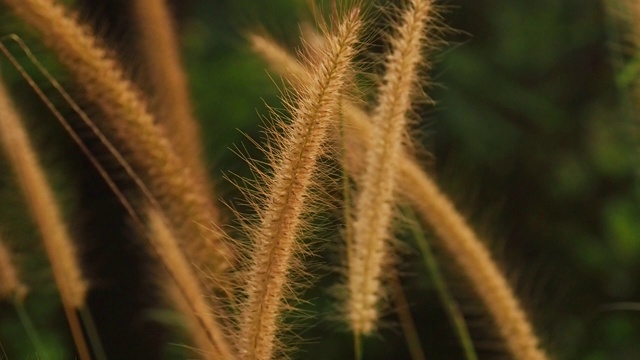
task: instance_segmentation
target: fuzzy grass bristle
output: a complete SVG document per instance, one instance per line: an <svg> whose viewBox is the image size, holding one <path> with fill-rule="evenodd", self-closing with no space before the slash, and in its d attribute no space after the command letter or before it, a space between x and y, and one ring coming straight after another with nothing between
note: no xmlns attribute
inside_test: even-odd
<svg viewBox="0 0 640 360"><path fill-rule="evenodd" d="M403 194L412 203L426 223L430 224L440 239L469 279L493 318L513 357L519 360L544 360L548 359L526 315L503 274L492 259L491 254L445 195L438 189L436 185L416 164L404 161L401 165L401 173L404 179Z"/></svg>
<svg viewBox="0 0 640 360"><path fill-rule="evenodd" d="M18 19L34 27L75 80L84 100L100 109L94 123L15 35L4 37L21 45L26 55L80 117L89 135L70 126L65 117L0 41L0 49L67 130L110 187L124 208L115 210L120 217L126 212L134 223L136 234L144 238L151 271L141 274L167 296L164 303L180 312L191 341L186 345L193 358L259 360L289 358L296 337L290 319L296 315L299 291L308 276L306 260L316 254L306 241L319 242L323 221L314 215L339 202L339 188L342 183L345 228L328 235L335 240L344 229L347 259L339 269L345 277L340 289L340 320L354 332L356 359L374 350L361 342L362 337L378 333L383 312L389 310L387 302L396 293L397 308L413 358L421 359L420 326L416 329L396 271L397 258L393 239L398 203L410 203L412 219L430 226L452 261L469 280L465 282L479 297L504 341L511 357L520 360L544 360L548 359L523 308L489 250L433 179L411 154L412 105L428 96L420 92L425 82L419 73L431 65L424 53L440 45L440 8L435 0L399 0L399 6L384 4L385 17L374 23L386 30L364 28L362 10L334 12L336 22L328 26L316 17L322 36L311 26L303 27L301 63L267 36L249 35L250 44L292 85L293 91L284 92L285 110L273 110L266 143L253 142L268 160L247 159L256 179L237 186L247 201L229 206L238 218L242 241L221 233L225 225L213 200L193 111L175 29L165 0L132 0L125 30L131 30L140 62L140 89L90 29L58 0L1 0L18 15ZM0 83L0 137L40 229L80 359L100 358L100 336L116 355L120 349L104 330L110 326L113 303L99 304L106 297L96 290L97 327L84 317L87 287L56 203L19 116ZM13 297L18 310L24 287L0 241L0 297ZM229 77L224 90L233 90L253 68L254 62L233 63L235 57L206 65L220 74L220 65ZM121 188L117 172L102 165L114 160L138 189ZM371 49L384 49L380 57L357 54L363 39L375 38ZM110 271L130 270L118 252L115 261L106 264ZM210 36L196 19L188 39ZM110 154L105 162L89 145L98 140ZM234 113L240 104L224 103L214 111ZM373 99L372 78L378 81L377 97L371 106L355 102ZM137 301L125 293L117 299L134 306ZM111 215L110 209L99 204L97 213ZM382 70L381 76L366 74L368 69ZM220 285L214 289L223 299L215 299L210 284ZM205 74L198 61L193 73ZM108 284L128 285L130 278ZM417 224L413 236L425 235ZM132 317L118 314L130 326ZM378 31L387 33L378 43ZM82 241L95 244L91 235ZM327 304L323 298L311 306ZM425 250L426 236L418 247ZM471 343L469 334L460 344ZM335 11L340 0L331 2ZM373 67L363 64L373 59Z"/></svg>
<svg viewBox="0 0 640 360"><path fill-rule="evenodd" d="M316 163L331 127L337 125L339 105L344 85L349 77L362 23L359 10L352 10L340 21L334 34L329 34L319 62L315 64L313 76L307 78L297 95L297 102L292 111L292 124L283 126L284 133L276 137L279 141L274 146L273 175L265 187L264 201L258 210L259 221L255 228L250 229L253 245L246 282L243 288L246 299L240 308L240 332L238 347L241 359L271 360L283 351L277 339L282 323L285 300L292 287L291 272L295 269L292 265L301 246L298 242L304 225L304 212L311 207L309 190L316 168Z"/></svg>
<svg viewBox="0 0 640 360"><path fill-rule="evenodd" d="M147 104L142 95L126 77L124 72L106 49L102 47L88 29L77 22L62 5L50 0L3 0L6 4L15 10L16 14L40 32L48 46L52 48L86 94L87 98L96 103L109 120L99 126L111 139L123 148L127 158L162 209L166 214L172 228L184 242L182 246L196 265L204 271L220 274L231 265L232 258L231 249L223 243L221 235L213 231L204 231L202 227L212 222L217 223L218 212L213 203L205 196L207 192L200 183L193 178L193 171L174 151L170 142L156 125L154 116L149 112Z"/></svg>
<svg viewBox="0 0 640 360"><path fill-rule="evenodd" d="M183 312L187 320L189 330L198 352L205 359L216 359L231 360L236 358L232 350L227 333L217 319L215 312L221 309L210 309L198 278L194 275L192 267L179 247L178 242L167 225L166 221L158 211L148 206L147 216L150 230L148 237L156 254L173 280L173 284L167 286L168 292L178 306Z"/></svg>
<svg viewBox="0 0 640 360"><path fill-rule="evenodd" d="M84 304L87 288L87 282L82 274L75 245L69 235L63 220L53 192L46 179L45 173L40 164L17 112L7 94L4 84L0 83L0 137L4 150L17 177L24 193L42 236L45 248L50 259L56 281L63 297L70 307L79 308Z"/></svg>
<svg viewBox="0 0 640 360"><path fill-rule="evenodd" d="M152 109L176 152L192 170L196 179L203 184L206 189L209 185L206 167L203 161L203 151L200 139L200 127L193 114L188 85L188 80L180 58L180 47L176 33L177 27L167 5L167 0L134 0L132 4L134 17L138 35L136 43L143 58L145 66L141 69L146 76L149 90L147 91L152 99Z"/></svg>
<svg viewBox="0 0 640 360"><path fill-rule="evenodd" d="M348 298L346 308L349 324L355 333L367 335L374 331L379 315L379 308L384 299L383 270L394 256L391 252L392 225L395 211L396 188L399 159L404 151L404 138L407 131L408 115L412 106L412 97L420 82L418 67L423 60L422 51L426 38L427 28L433 7L430 0L412 0L403 14L399 23L390 37L391 49L386 59L385 70L372 117L372 144L366 151L364 172L359 183L355 203L355 217L353 221L353 236L348 251Z"/></svg>
<svg viewBox="0 0 640 360"><path fill-rule="evenodd" d="M22 189L42 237L44 246L52 268L53 276L60 293L62 301L78 350L81 359L89 359L89 353L80 324L77 311L84 307L88 284L81 269L76 247L69 234L56 201L55 196L46 178L45 173L39 162L18 114L8 94L4 84L0 81L0 139L5 153Z"/></svg>
<svg viewBox="0 0 640 360"><path fill-rule="evenodd" d="M523 360L534 360L547 359L532 326L505 278L484 244L431 177L423 170L413 158L405 154L398 159L399 165L398 186L402 195L417 211L423 221L434 229L440 240L473 285L499 328L517 329L519 331L499 331L514 357ZM347 101L343 105L346 134L344 138L346 167L352 177L362 178L363 167L361 161L366 149L373 146L372 136L373 130L369 114L357 106ZM298 80L310 76L310 72L283 48L266 37L255 35L250 38L254 49L277 71L289 71L280 73L290 79L298 87ZM487 278L493 279L487 283Z"/></svg>

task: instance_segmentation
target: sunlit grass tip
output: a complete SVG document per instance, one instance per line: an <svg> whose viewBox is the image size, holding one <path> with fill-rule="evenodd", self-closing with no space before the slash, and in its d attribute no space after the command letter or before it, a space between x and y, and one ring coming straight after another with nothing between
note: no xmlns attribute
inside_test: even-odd
<svg viewBox="0 0 640 360"><path fill-rule="evenodd" d="M461 268L466 277L470 280L495 322L511 353L518 359L547 359L545 354L532 326L505 278L484 244L432 178L413 158L405 154L399 160L399 185L401 194L416 210L422 220L433 228L446 249ZM366 148L373 146L372 136L373 130L369 114L359 107L349 102L345 102L343 107L346 133L345 140L347 169L353 177L362 177L363 167L360 161ZM250 38L254 49L275 69L295 83L306 76L310 76L309 71L281 46L265 36L255 35ZM486 282L487 277L494 279ZM510 331L513 327L519 331Z"/></svg>
<svg viewBox="0 0 640 360"><path fill-rule="evenodd" d="M242 359L256 359L265 360L278 357L285 352L277 337L282 334L283 310L291 306L291 289L295 287L292 282L293 275L302 265L297 263L296 254L301 252L303 246L298 242L305 228L304 214L313 207L310 190L313 185L317 159L325 151L323 147L332 127L337 125L340 99L353 67L352 61L356 51L361 26L360 11L356 9L349 12L338 24L334 33L329 34L319 60L315 64L312 76L304 79L291 106L292 124L280 124L283 133L274 134L275 144L270 145L273 176L257 175L265 180L264 192L256 203L258 218L254 227L248 230L253 243L246 277L242 290L245 300L241 306L239 322L240 334L237 345Z"/></svg>
<svg viewBox="0 0 640 360"><path fill-rule="evenodd" d="M142 94L130 80L112 55L91 32L89 28L80 24L63 5L51 0L2 0L14 10L16 14L40 32L46 44L53 49L88 98L99 106L107 120L99 124L101 130L121 149L127 160L141 178L144 188L148 188L153 201L157 201L169 219L171 228L178 233L182 246L196 265L203 270L218 274L229 268L233 258L230 247L223 243L220 234L214 231L204 231L203 227L213 222L217 223L217 211L202 184L194 179L192 170L175 152L166 136L156 124L154 116L149 112L148 105Z"/></svg>
<svg viewBox="0 0 640 360"><path fill-rule="evenodd" d="M390 36L390 51L386 56L385 69L377 98L377 103L372 116L372 145L366 151L364 172L360 178L355 203L355 213L353 223L353 236L348 255L348 298L346 308L349 323L356 334L370 334L376 327L385 292L384 277L384 267L389 265L394 256L391 250L392 226L394 217L399 158L404 154L404 140L407 129L409 113L412 107L412 99L421 81L419 74L419 66L424 60L422 54L426 38L427 29L433 8L430 0L414 0L409 2L399 21L394 27Z"/></svg>

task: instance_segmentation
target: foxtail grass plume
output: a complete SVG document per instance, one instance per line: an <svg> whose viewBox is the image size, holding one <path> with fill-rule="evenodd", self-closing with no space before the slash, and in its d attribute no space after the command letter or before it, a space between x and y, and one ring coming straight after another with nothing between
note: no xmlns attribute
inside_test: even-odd
<svg viewBox="0 0 640 360"><path fill-rule="evenodd" d="M134 0L132 4L134 17L138 35L136 43L143 58L145 66L140 70L146 75L153 110L155 114L176 152L192 170L197 180L204 184L205 188L209 186L206 168L202 158L203 154L202 144L200 140L200 127L194 116L189 93L187 77L183 69L180 57L180 48L177 36L177 27L167 5L167 0Z"/></svg>
<svg viewBox="0 0 640 360"><path fill-rule="evenodd" d="M7 94L4 84L0 83L0 139L11 166L27 199L31 211L34 216L44 241L44 245L52 265L54 275L64 301L74 308L82 307L84 303L87 289L87 284L80 267L76 248L69 235L63 220L53 192L46 179L44 171L40 165L25 130L15 109Z"/></svg>
<svg viewBox="0 0 640 360"><path fill-rule="evenodd" d="M2 0L8 5L23 19L39 31L47 44L55 51L62 63L66 65L88 98L98 104L107 118L101 127L111 140L124 149L127 158L169 219L171 227L184 242L182 246L192 261L205 273L210 271L219 274L229 268L232 257L230 249L222 241L222 236L214 231L202 229L212 222L218 224L216 208L206 194L202 184L194 180L192 169L184 163L174 151L171 144L156 124L142 95L126 77L120 66L100 44L87 28L81 25L60 5L51 0Z"/></svg>
<svg viewBox="0 0 640 360"><path fill-rule="evenodd" d="M282 350L277 338L282 326L285 298L292 287L291 272L295 270L296 253L300 251L302 246L299 242L304 225L303 215L309 207L309 191L316 168L316 163L331 127L337 125L339 105L343 89L353 67L352 60L356 52L356 47L361 26L360 11L352 9L337 26L335 34L328 35L325 47L321 51L320 61L315 64L313 74L304 81L297 95L296 105L292 110L292 124L283 126L285 134L275 135L279 139L272 159L273 175L264 188L264 202L258 205L258 225L249 231L253 243L246 283L243 288L246 298L241 307L240 318L240 332L238 347L241 359L250 360L266 360L278 357Z"/></svg>
<svg viewBox="0 0 640 360"><path fill-rule="evenodd" d="M87 282L82 273L76 248L69 235L53 192L46 179L44 171L40 165L17 112L7 93L4 84L0 82L0 141L26 198L42 237L44 246L50 262L55 282L60 293L62 302L77 348L79 355L82 360L90 358L78 316L77 311L84 307L87 288Z"/></svg>
<svg viewBox="0 0 640 360"><path fill-rule="evenodd" d="M173 284L166 286L168 293L174 300L179 309L183 310L196 350L205 359L215 359L230 360L235 359L226 331L219 322L215 312L221 309L210 309L200 283L188 261L179 247L177 241L160 213L149 207L147 213L150 231L148 237L157 256L173 280Z"/></svg>
<svg viewBox="0 0 640 360"><path fill-rule="evenodd" d="M398 159L399 167L398 184L400 192L415 208L424 222L433 228L441 241L460 267L489 311L514 358L521 360L545 360L547 357L526 315L505 278L484 244L432 178L406 153ZM345 125L346 166L352 176L360 178L364 169L359 160L365 155L365 150L373 145L372 135L373 131L369 115L362 109L350 102L345 102L343 106ZM254 51L260 54L273 68L294 81L294 85L299 86L299 80L310 76L310 72L282 47L266 37L253 34L250 38Z"/></svg>
<svg viewBox="0 0 640 360"><path fill-rule="evenodd" d="M541 346L525 313L522 309L507 280L493 261L489 252L447 197L439 190L437 186L415 163L403 162L401 166L401 173L404 179L403 195L413 203L425 222L430 225L467 276L492 316L501 335L515 359L522 360L546 360L547 356Z"/></svg>
<svg viewBox="0 0 640 360"><path fill-rule="evenodd" d="M431 0L412 0L403 12L400 22L394 29L390 37L391 49L386 59L385 70L377 99L377 104L372 116L372 146L367 148L365 159L365 168L359 184L355 205L355 217L353 221L353 235L348 251L348 297L346 311L349 323L355 333L368 335L375 329L384 292L383 277L383 268L394 256L391 251L390 244L395 207L396 184L399 160L403 153L403 144L408 122L408 114L411 109L412 97L420 82L418 67L423 60L421 55L426 38L427 25L432 14L433 6Z"/></svg>

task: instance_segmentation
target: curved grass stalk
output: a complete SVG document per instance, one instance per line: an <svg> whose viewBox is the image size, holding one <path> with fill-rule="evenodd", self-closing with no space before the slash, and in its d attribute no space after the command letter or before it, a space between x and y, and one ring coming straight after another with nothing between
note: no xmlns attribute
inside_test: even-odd
<svg viewBox="0 0 640 360"><path fill-rule="evenodd" d="M55 51L61 62L65 64L89 99L98 104L108 119L100 128L124 149L128 160L138 173L166 214L172 228L184 242L182 246L196 265L205 272L209 271L219 275L230 266L232 258L230 249L223 243L221 234L202 228L211 222L218 223L216 207L206 196L202 185L193 179L193 171L176 155L170 143L155 124L155 120L148 110L147 105L140 93L126 77L119 65L88 31L69 15L63 6L51 0L3 0L23 19L39 31L47 44Z"/></svg>
<svg viewBox="0 0 640 360"><path fill-rule="evenodd" d="M390 36L391 48L385 64L386 69L379 91L376 107L371 118L372 124L371 145L364 152L365 164L358 186L353 227L353 242L348 255L348 285L347 313L350 326L358 334L369 335L375 330L385 293L384 278L384 267L389 265L394 256L391 250L392 224L395 212L398 160L404 152L403 139L407 131L408 113L411 109L412 96L420 81L417 68L422 61L421 51L426 40L426 32L433 6L430 0L413 0L403 13L401 21Z"/></svg>
<svg viewBox="0 0 640 360"><path fill-rule="evenodd" d="M4 150L15 173L19 180L19 184L23 191L42 237L44 246L52 268L53 276L60 293L62 302L77 349L79 357L84 360L91 358L82 327L77 311L84 306L87 289L87 281L84 277L78 260L77 251L68 233L55 199L54 194L48 183L44 172L40 165L24 128L3 84L0 82L0 137Z"/></svg>
<svg viewBox="0 0 640 360"><path fill-rule="evenodd" d="M486 247L446 196L441 191L429 175L408 155L403 155L400 159L399 187L404 196L412 205L424 221L431 226L471 283L492 316L509 350L517 360L541 360L548 359L525 313L503 274L495 263ZM347 134L346 138L347 154L346 163L352 176L359 177L363 167L358 163L366 148L373 146L371 140L372 127L369 115L356 105L347 102L343 104ZM309 71L279 45L264 37L253 34L250 38L255 51L262 55L276 70L285 69L282 75L292 79L295 86L299 86L298 79L304 79L309 76Z"/></svg>
<svg viewBox="0 0 640 360"><path fill-rule="evenodd" d="M426 360L420 338L411 313L409 304L404 292L399 274L396 272L390 280L390 287L391 289L395 307L395 311L398 316L412 360Z"/></svg>
<svg viewBox="0 0 640 360"><path fill-rule="evenodd" d="M532 327L506 279L493 260L490 253L446 196L440 190L434 182L415 163L407 161L401 164L401 172L404 179L403 194L413 205L426 223L430 224L447 249L452 255L467 276L492 316L508 348L516 359L527 360L546 360L547 356L542 349Z"/></svg>
<svg viewBox="0 0 640 360"><path fill-rule="evenodd" d="M196 179L203 184L205 188L209 187L207 172L202 158L203 154L199 125L194 117L189 94L187 77L182 67L178 39L175 25L165 0L134 0L132 4L138 39L137 43L145 65L141 70L145 73L149 83L149 93L152 100L153 110L164 129L176 152L192 170Z"/></svg>
<svg viewBox="0 0 640 360"><path fill-rule="evenodd" d="M265 200L258 211L259 223L252 231L253 247L246 283L243 288L246 298L240 313L240 333L238 345L241 358L248 360L266 360L274 358L283 351L278 343L277 335L280 333L287 292L291 292L291 273L295 268L295 257L302 245L298 243L304 224L303 214L309 207L308 200L312 177L316 170L316 163L331 127L336 125L340 99L351 68L361 24L358 11L354 10L338 25L336 35L330 36L321 52L322 56L320 62L316 64L313 76L307 78L299 93L296 106L292 111L293 124L285 127L283 135L278 135L277 151L273 160L273 175L265 188Z"/></svg>
<svg viewBox="0 0 640 360"><path fill-rule="evenodd" d="M146 213L142 214L121 191L111 177L87 147L84 142L37 85L31 77L0 41L0 49L11 62L45 104L56 117L99 172L131 217L135 226L149 243L151 251L156 255L173 282L174 287L167 286L169 294L188 319L191 325L192 335L200 353L206 359L213 358L234 359L224 332L217 323L213 315L210 316L204 294L189 264L184 258L176 240L166 225L166 221L162 216L152 196L146 195L150 203ZM59 83L54 79L20 39L14 36L8 37L17 43L36 67L62 96L86 124L90 127L138 185L144 194L148 194L148 190L118 151L93 124L92 120L79 107ZM83 309L79 309L85 323L87 335L91 337L94 353L97 359L105 358L90 314ZM145 215L151 223L148 227L142 220Z"/></svg>
<svg viewBox="0 0 640 360"><path fill-rule="evenodd" d="M161 214L150 208L147 215L149 220L149 233L148 238L157 254L170 274L174 281L174 285L179 288L179 293L175 296L182 296L185 301L177 301L178 305L183 308L189 325L189 329L197 347L204 359L214 359L231 360L236 358L231 348L227 335L215 318L208 306L199 281L193 274L191 266L177 245L177 241L166 224Z"/></svg>
<svg viewBox="0 0 640 360"><path fill-rule="evenodd" d="M14 301L14 306L17 314L22 324L29 339L33 345L37 355L37 359L48 360L49 357L45 347L32 321L23 304L20 300Z"/></svg>
<svg viewBox="0 0 640 360"><path fill-rule="evenodd" d="M467 360L478 360L476 352L467 326L464 318L446 283L436 259L427 240L423 230L416 215L412 209L407 209L405 212L408 216L409 225L414 236L414 238L422 254L423 259L443 307L447 313L452 326L460 342L461 347Z"/></svg>

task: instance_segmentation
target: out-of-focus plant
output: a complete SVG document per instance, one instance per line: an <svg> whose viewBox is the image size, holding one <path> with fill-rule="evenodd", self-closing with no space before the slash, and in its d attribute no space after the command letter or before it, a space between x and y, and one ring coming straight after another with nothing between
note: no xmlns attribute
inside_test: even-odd
<svg viewBox="0 0 640 360"><path fill-rule="evenodd" d="M633 190L633 138L626 133L623 122L610 124L606 118L623 118L614 89L601 67L581 61L586 58L605 61L605 11L592 4L580 7L581 17L570 12L577 0L563 2L465 3L453 10L422 0L371 3L363 1L314 10L318 35L305 24L299 57L272 38L296 41L290 34L268 36L243 22L241 12L291 12L296 2L277 1L245 7L243 2L218 2L182 24L187 57L182 60L174 11L185 5L158 0L81 2L81 20L52 0L5 0L3 31L20 33L36 56L16 37L4 37L2 76L8 87L0 113L7 163L0 177L1 200L18 205L0 210L0 221L18 255L12 257L31 293L25 298L9 261L0 261L9 294L18 300L1 311L18 315L1 323L0 341L10 357L34 354L45 359L73 353L62 318L47 320L58 308L65 309L78 358L182 357L264 359L286 356L316 358L483 358L501 353L519 359L546 359L543 343L560 357L597 359L611 353L634 354L629 319L615 315L634 307L629 270L637 265L634 214L639 213ZM499 219L463 216L444 193L459 194L456 185L478 193L478 206L485 214L504 213ZM37 248L15 245L36 237L24 210L30 209L44 242L62 304L57 302L53 287L41 288L48 276ZM521 253L522 264L507 257L498 266L486 233L471 224L486 223L522 241L506 241L505 254ZM433 116L435 167L423 171L416 129ZM254 125L260 95L276 104L274 82L283 88L284 109L272 108L265 141ZM541 286L547 294L522 298L537 318L558 317L558 321L540 321L538 339L518 297L522 284ZM254 140L239 152L250 166L225 153L238 126ZM561 290L586 296L574 305L552 304ZM230 187L209 169L211 159L232 173ZM436 50L459 36L469 43L440 56ZM557 274L541 281L529 272L536 264ZM620 84L632 83L632 63L620 72ZM70 134L65 136L48 117L51 110ZM468 33L446 31L442 17ZM73 283L83 287L81 300L74 300ZM580 69L595 71L589 79L573 75ZM27 206L23 207L15 187L24 190ZM513 267L525 280L508 279ZM221 194L230 209L222 207L214 194ZM403 332L387 331L396 321ZM599 331L609 336L596 346ZM275 72L267 76L263 59ZM296 18L279 16L279 24ZM502 200L504 210L493 209Z"/></svg>

